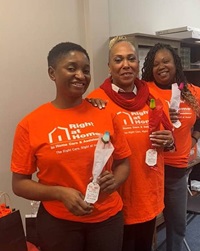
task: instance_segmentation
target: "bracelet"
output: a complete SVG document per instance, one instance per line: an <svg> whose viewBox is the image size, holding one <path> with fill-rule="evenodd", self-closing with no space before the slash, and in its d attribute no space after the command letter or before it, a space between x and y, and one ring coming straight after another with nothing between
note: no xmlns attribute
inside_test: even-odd
<svg viewBox="0 0 200 251"><path fill-rule="evenodd" d="M164 151L168 151L173 150L175 149L175 145L173 140L169 145L165 145L164 150Z"/></svg>
<svg viewBox="0 0 200 251"><path fill-rule="evenodd" d="M195 136L194 136L193 135L191 136L196 142L197 144L198 140Z"/></svg>
<svg viewBox="0 0 200 251"><path fill-rule="evenodd" d="M174 141L172 141L172 142L164 147L168 148L172 147L174 145Z"/></svg>

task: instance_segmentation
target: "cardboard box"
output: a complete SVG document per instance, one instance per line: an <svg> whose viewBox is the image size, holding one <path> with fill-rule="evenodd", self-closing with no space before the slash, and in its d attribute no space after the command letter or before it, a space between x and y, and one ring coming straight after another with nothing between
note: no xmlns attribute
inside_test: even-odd
<svg viewBox="0 0 200 251"><path fill-rule="evenodd" d="M159 36L171 37L169 38L184 39L200 39L200 31L186 31L182 32L172 33L161 35Z"/></svg>
<svg viewBox="0 0 200 251"><path fill-rule="evenodd" d="M172 38L183 39L189 39L191 38L196 39L200 39L200 29L188 26L186 26L177 28L162 30L160 31L156 31L156 35L168 37Z"/></svg>
<svg viewBox="0 0 200 251"><path fill-rule="evenodd" d="M184 26L182 27L167 29L154 32L157 34L155 35L164 35L173 33L184 32L189 31L193 31L195 30L200 31L200 30L199 28L195 28L190 26Z"/></svg>

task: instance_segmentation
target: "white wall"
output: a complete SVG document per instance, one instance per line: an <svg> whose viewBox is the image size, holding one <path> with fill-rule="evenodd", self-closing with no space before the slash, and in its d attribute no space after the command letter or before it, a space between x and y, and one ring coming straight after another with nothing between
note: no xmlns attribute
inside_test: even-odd
<svg viewBox="0 0 200 251"><path fill-rule="evenodd" d="M110 31L110 35L113 36L122 34L137 33L155 34L155 31L171 28L181 27L186 25L191 26L196 28L200 28L200 0L139 0L109 0Z"/></svg>
<svg viewBox="0 0 200 251"><path fill-rule="evenodd" d="M108 74L108 66L107 68L108 59L107 57L108 53L109 31L109 17L108 0L85 0L84 2L85 32L86 46L88 50L91 59L93 76L92 83L97 87L99 86ZM94 86L90 85L89 91L91 91Z"/></svg>

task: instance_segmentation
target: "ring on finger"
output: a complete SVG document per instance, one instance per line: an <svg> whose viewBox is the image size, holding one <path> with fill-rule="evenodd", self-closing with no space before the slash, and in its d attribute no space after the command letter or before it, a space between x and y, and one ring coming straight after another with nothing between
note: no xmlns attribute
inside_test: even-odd
<svg viewBox="0 0 200 251"><path fill-rule="evenodd" d="M164 146L168 144L168 140L165 140L163 143Z"/></svg>

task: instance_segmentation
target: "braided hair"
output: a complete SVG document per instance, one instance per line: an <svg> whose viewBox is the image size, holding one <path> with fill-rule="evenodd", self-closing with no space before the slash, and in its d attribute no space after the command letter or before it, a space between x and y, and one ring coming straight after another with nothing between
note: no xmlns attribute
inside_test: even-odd
<svg viewBox="0 0 200 251"><path fill-rule="evenodd" d="M157 43L150 49L145 58L145 61L143 65L142 72L142 79L149 82L154 81L155 81L155 79L153 75L153 68L155 56L158 51L163 50L168 50L171 54L173 56L175 67L176 65L175 83L176 81L181 90L181 96L182 98L196 113L198 115L200 114L200 110L198 102L195 97L191 92L188 87L187 79L186 78L184 74L183 69L179 55L177 53L169 44Z"/></svg>

